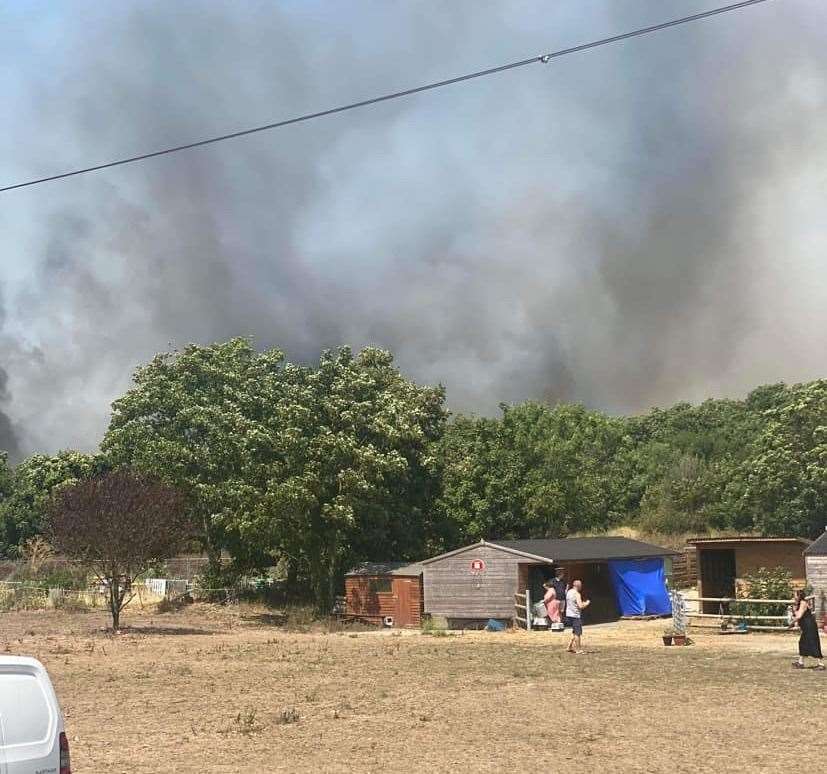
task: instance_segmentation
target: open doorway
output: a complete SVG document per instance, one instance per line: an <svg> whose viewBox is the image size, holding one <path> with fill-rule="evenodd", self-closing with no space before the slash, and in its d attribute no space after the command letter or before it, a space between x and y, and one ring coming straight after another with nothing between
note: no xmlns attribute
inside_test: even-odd
<svg viewBox="0 0 827 774"><path fill-rule="evenodd" d="M538 564L529 567L527 588L531 591L531 597L534 602L542 601L545 593L544 582L553 576L554 572L551 565Z"/></svg>
<svg viewBox="0 0 827 774"><path fill-rule="evenodd" d="M735 596L736 561L734 549L702 549L699 553L699 578L702 597L725 598L731 598ZM703 602L703 613L718 614L722 605L718 602ZM728 604L723 604L724 613L728 613Z"/></svg>
<svg viewBox="0 0 827 774"><path fill-rule="evenodd" d="M567 567L567 583L577 579L582 581L584 598L590 600L590 605L584 613L583 620L586 625L590 623L603 623L618 620L620 616L615 593L606 561L585 563L571 564Z"/></svg>

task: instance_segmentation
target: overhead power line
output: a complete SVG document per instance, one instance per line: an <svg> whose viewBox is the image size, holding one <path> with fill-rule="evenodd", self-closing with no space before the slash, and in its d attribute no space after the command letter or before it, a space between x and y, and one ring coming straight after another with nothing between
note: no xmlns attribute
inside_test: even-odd
<svg viewBox="0 0 827 774"><path fill-rule="evenodd" d="M328 109L222 135L83 168L1 187L0 192L22 188L153 158L303 122L439 88L537 63L547 63L553 59L605 45L648 34L683 24L701 20L761 3L768 0L746 0L620 34L499 66L404 90Z"/></svg>

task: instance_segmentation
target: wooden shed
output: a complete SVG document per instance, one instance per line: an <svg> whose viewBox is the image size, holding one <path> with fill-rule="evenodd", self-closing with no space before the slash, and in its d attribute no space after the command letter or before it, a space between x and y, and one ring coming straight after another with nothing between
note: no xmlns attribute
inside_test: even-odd
<svg viewBox="0 0 827 774"><path fill-rule="evenodd" d="M731 598L744 595L744 577L761 568L771 568L782 567L790 571L794 585L802 588L805 584L805 567L803 551L811 542L803 538L738 536L717 538L700 538L688 541L697 551L698 583L698 597ZM703 612L715 614L719 611L719 602L705 602Z"/></svg>
<svg viewBox="0 0 827 774"><path fill-rule="evenodd" d="M813 588L815 612L819 621L827 625L827 527L825 532L804 550L805 567L807 584Z"/></svg>
<svg viewBox="0 0 827 774"><path fill-rule="evenodd" d="M345 615L350 618L374 624L405 628L420 626L423 612L422 565L401 562L393 563L372 563L360 564L345 576Z"/></svg>
<svg viewBox="0 0 827 774"><path fill-rule="evenodd" d="M568 580L582 579L586 597L592 600L587 621L596 622L617 619L619 615L617 602L609 571L610 560L665 558L676 553L665 548L622 537L587 537L582 538L499 541L483 541L422 561L425 615L437 616L447 619L451 627L475 626L490 619L510 621L515 617L515 594L530 590L533 600L542 600L544 580L552 576L557 567L565 567Z"/></svg>

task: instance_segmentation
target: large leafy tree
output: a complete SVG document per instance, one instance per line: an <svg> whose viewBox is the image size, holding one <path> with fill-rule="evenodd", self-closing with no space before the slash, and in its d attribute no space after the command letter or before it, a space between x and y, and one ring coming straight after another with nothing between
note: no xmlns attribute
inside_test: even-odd
<svg viewBox="0 0 827 774"><path fill-rule="evenodd" d="M740 502L744 487L742 477L756 439L767 422L762 413L785 392L782 384L757 389L744 401L708 400L696 406L681 402L667 409L655 409L645 415L626 420L633 443L622 461L627 483L627 519L648 531L677 533L702 532L709 528L743 530L752 528L752 516L746 516Z"/></svg>
<svg viewBox="0 0 827 774"><path fill-rule="evenodd" d="M5 485L8 491L0 506L0 555L18 556L27 540L42 533L50 496L58 489L89 478L105 471L108 466L107 460L100 455L67 450L54 455L35 454L27 458L16 467L10 477L6 474Z"/></svg>
<svg viewBox="0 0 827 774"><path fill-rule="evenodd" d="M524 510L520 493L525 484L528 462L511 444L500 419L457 417L448 427L440 447L440 457L442 464L442 488L438 503L444 548L449 548L483 538L510 536L518 532L524 521Z"/></svg>
<svg viewBox="0 0 827 774"><path fill-rule="evenodd" d="M348 348L322 354L317 368L287 366L277 379L269 381L264 403L268 406L267 422L278 454L268 474L263 497L252 514L239 512L231 526L249 543L271 546L297 564L306 574L320 608L328 607L343 570L354 561L373 558L415 558L423 548L432 529L430 507L437 484L437 463L433 448L443 432L446 417L443 388L418 386L400 375L389 352L369 348L354 356Z"/></svg>
<svg viewBox="0 0 827 774"><path fill-rule="evenodd" d="M182 351L157 355L150 363L138 369L134 377L134 387L114 403L110 426L101 447L115 464L127 465L159 476L184 494L192 521L199 526L199 539L211 562L211 573L218 573L222 548L231 550L238 560L248 564L262 559L262 552L244 542L232 527L243 524L243 514L251 512L279 456L271 413L264 396L273 392L272 382L279 380L284 355L276 349L257 354L247 340L237 339L209 346L191 345Z"/></svg>
<svg viewBox="0 0 827 774"><path fill-rule="evenodd" d="M430 502L436 486L437 466L432 447L441 434L446 417L443 388L420 387L402 377L389 353L369 348L355 357L347 348L324 354L316 368L287 364L278 350L256 353L245 339L206 347L192 346L180 353L161 355L136 373L134 388L114 404L113 420L102 446L113 461L154 472L184 492L205 547L215 562L222 547L228 549L238 565L247 567L283 560L294 574L306 578L320 606L328 606L341 573L351 561L390 556L413 557L421 548L429 530Z"/></svg>
<svg viewBox="0 0 827 774"><path fill-rule="evenodd" d="M622 518L623 493L616 465L620 450L627 441L623 423L577 405L562 404L552 408L532 402L511 407L504 405L502 419L459 419L452 424L442 444L444 470L442 491L439 503L442 516L453 528L451 532L457 542L489 537L510 538L552 536L562 536L575 531L603 529Z"/></svg>
<svg viewBox="0 0 827 774"><path fill-rule="evenodd" d="M753 514L755 527L766 534L801 535L817 536L827 523L827 379L791 386L786 393L784 403L768 409L765 413L767 424L756 443L754 454L744 475L746 482L743 497L744 504Z"/></svg>

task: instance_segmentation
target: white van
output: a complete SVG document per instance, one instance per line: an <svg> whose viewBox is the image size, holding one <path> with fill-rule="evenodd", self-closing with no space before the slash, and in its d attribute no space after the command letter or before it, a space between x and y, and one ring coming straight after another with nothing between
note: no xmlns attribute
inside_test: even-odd
<svg viewBox="0 0 827 774"><path fill-rule="evenodd" d="M0 774L71 774L68 743L62 714L52 685L44 666L34 658L0 656Z"/></svg>

